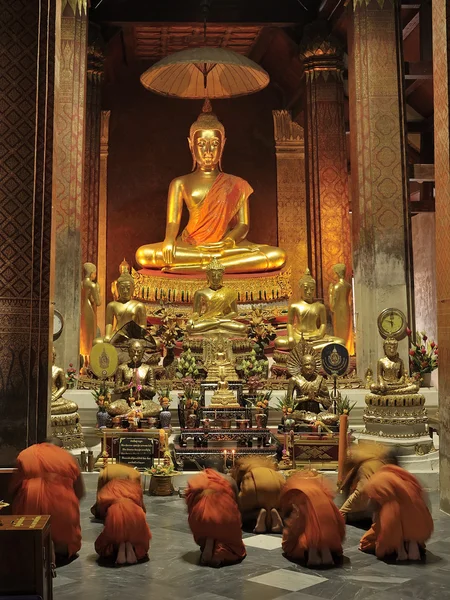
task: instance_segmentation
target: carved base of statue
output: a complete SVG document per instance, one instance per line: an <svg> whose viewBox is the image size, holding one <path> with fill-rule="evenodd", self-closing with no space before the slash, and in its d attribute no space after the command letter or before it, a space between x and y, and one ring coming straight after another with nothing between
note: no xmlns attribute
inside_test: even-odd
<svg viewBox="0 0 450 600"><path fill-rule="evenodd" d="M120 399L113 402L108 406L107 410L110 416L114 417L119 416L123 416L127 415L131 411L131 407L128 401L124 399ZM143 418L158 417L160 412L161 408L159 404L151 400L142 400L142 414Z"/></svg>
<svg viewBox="0 0 450 600"><path fill-rule="evenodd" d="M61 440L64 448L68 450L73 450L83 448L85 447L85 443L78 412L72 412L69 414L59 413L53 414L53 404L58 404L58 401L52 404L51 425L51 435ZM76 407L78 409L77 405L74 403Z"/></svg>
<svg viewBox="0 0 450 600"><path fill-rule="evenodd" d="M308 410L296 410L291 414L296 423L304 423L312 425L319 421L328 426L334 426L338 425L339 421L339 416L329 412L328 411L316 412Z"/></svg>
<svg viewBox="0 0 450 600"><path fill-rule="evenodd" d="M428 423L427 412L424 406L425 402L425 397L420 394L404 394L380 395L371 393L365 396L366 407L364 412L363 419L365 425L364 434L390 438L402 438L428 436Z"/></svg>

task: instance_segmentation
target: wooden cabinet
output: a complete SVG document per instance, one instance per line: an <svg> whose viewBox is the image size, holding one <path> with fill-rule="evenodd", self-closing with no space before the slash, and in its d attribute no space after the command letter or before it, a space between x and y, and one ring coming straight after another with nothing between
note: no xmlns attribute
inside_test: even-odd
<svg viewBox="0 0 450 600"><path fill-rule="evenodd" d="M50 531L50 516L9 516L0 514L0 595L19 595L40 596L44 600L52 600L51 538Z"/></svg>

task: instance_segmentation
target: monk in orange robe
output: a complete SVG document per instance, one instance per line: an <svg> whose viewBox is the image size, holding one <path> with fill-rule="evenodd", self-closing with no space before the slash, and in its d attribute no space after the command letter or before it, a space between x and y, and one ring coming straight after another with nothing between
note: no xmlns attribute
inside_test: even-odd
<svg viewBox="0 0 450 600"><path fill-rule="evenodd" d="M70 558L76 554L81 548L81 535L79 501L84 495L84 485L78 464L74 457L61 447L61 442L55 439L50 443L35 444L22 451L17 458L17 470L13 478L11 490L14 497L12 509L14 515L51 515L51 534L56 554Z"/></svg>
<svg viewBox="0 0 450 600"><path fill-rule="evenodd" d="M374 552L379 559L396 553L398 560L420 560L421 556L420 551L425 549L425 543L433 533L433 522L432 517L424 499L422 487L415 477L397 465L385 465L365 483L363 492L376 506L373 526L360 540L360 550L366 552Z"/></svg>
<svg viewBox="0 0 450 600"><path fill-rule="evenodd" d="M278 471L278 467L270 458L258 456L250 456L239 459L233 472L239 491L238 501L244 522L256 519L254 533L265 533L266 531L274 533L281 533L283 525L279 512L281 490L285 482L283 475Z"/></svg>
<svg viewBox="0 0 450 600"><path fill-rule="evenodd" d="M188 509L188 521L196 543L200 546L202 552L201 563L211 566L217 567L242 561L247 554L242 540L241 517L236 499L236 491L226 477L211 469L206 469L189 480L185 496Z"/></svg>
<svg viewBox="0 0 450 600"><path fill-rule="evenodd" d="M98 496L103 487L112 480L117 479L129 480L138 482L141 486L141 474L136 469L129 465L118 463L109 464L100 471L97 487L97 496L96 503L91 508L91 513L97 518L101 519L98 507ZM145 506L142 501L142 508L145 512Z"/></svg>
<svg viewBox="0 0 450 600"><path fill-rule="evenodd" d="M116 556L116 564L134 564L147 557L151 536L150 529L147 523L144 509L142 488L139 480L115 478L106 483L97 493L96 511L99 517L105 519L104 528L95 543L95 550L102 557L109 557Z"/></svg>
<svg viewBox="0 0 450 600"><path fill-rule="evenodd" d="M282 491L281 500L281 511L284 521L282 548L287 558L297 561L302 561L307 557L307 566L331 565L343 555L342 545L345 535L345 525L344 520L333 500L333 494L327 481L322 477L311 471L297 473L288 478Z"/></svg>

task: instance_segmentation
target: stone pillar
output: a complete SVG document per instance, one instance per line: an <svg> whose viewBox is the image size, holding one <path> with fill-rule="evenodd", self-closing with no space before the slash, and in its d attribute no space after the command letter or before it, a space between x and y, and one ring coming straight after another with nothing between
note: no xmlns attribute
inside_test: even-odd
<svg viewBox="0 0 450 600"><path fill-rule="evenodd" d="M105 336L105 326L106 306L110 299L110 295L106 289L107 255L107 171L109 140L109 124L111 111L101 111L100 137L99 192L98 232L97 271L97 278L102 296L102 302L100 306L97 310L97 324L100 329L101 335Z"/></svg>
<svg viewBox="0 0 450 600"><path fill-rule="evenodd" d="M18 453L27 446L45 439L47 434L50 350L50 241L51 237L54 67L54 46L56 7L56 0L30 0L19 2L0 0L0 54L2 58L0 85L1 126L0 145L0 290L0 467L12 466Z"/></svg>
<svg viewBox="0 0 450 600"><path fill-rule="evenodd" d="M348 277L351 277L351 243L349 209L346 137L346 131L344 111L343 64L342 59L343 53L338 41L328 34L326 22L316 22L306 27L302 44L300 48L300 57L303 61L306 80L305 128L306 134L306 187L307 191L310 253L309 259L312 274L317 281L317 296L328 302L328 290L330 283L335 282L335 276L331 268L338 263L346 264Z"/></svg>
<svg viewBox="0 0 450 600"><path fill-rule="evenodd" d="M57 365L66 370L71 362L75 368L79 368L80 306L82 254L81 235L81 224L84 184L83 172L84 158L87 35L87 0L63 0L61 6L61 35L59 51L59 68L56 75L58 82L55 110L55 190L53 202L53 212L54 218L53 229L55 253L55 279L54 294L55 308L61 312L65 321L64 328L61 336L55 344L57 355Z"/></svg>
<svg viewBox="0 0 450 600"><path fill-rule="evenodd" d="M437 318L439 349L439 405L440 427L439 443L440 461L440 508L450 514L450 276L450 173L449 168L450 160L449 73L449 57L450 11L447 0L433 0L432 7L433 35L433 80L434 94L435 170L436 228L436 245L438 249L436 256Z"/></svg>
<svg viewBox="0 0 450 600"><path fill-rule="evenodd" d="M403 311L413 325L412 272L410 242L410 221L406 170L401 35L399 16L400 5L394 0L354 0L349 6L349 84L352 190L353 257L356 317L356 350L358 375L363 377L368 367L375 369L377 359L382 355L382 342L377 329L377 318L382 309L395 307ZM400 353L406 365L409 365L407 342L400 343Z"/></svg>
<svg viewBox="0 0 450 600"><path fill-rule="evenodd" d="M89 41L87 59L86 119L85 124L85 156L84 189L82 217L82 263L89 262L97 265L98 247L99 180L100 158L101 95L101 90L103 75L103 67L104 59L99 32L90 23L89 28Z"/></svg>
<svg viewBox="0 0 450 600"><path fill-rule="evenodd" d="M292 121L290 113L285 110L273 111L275 143L277 166L278 243L287 253L287 267L291 269L291 283L293 290L297 289L299 281L308 265L308 246L305 179L304 132L300 125Z"/></svg>

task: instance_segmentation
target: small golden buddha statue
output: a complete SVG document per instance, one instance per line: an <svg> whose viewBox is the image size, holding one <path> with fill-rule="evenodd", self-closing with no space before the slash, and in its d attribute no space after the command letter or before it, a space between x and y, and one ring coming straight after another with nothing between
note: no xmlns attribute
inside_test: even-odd
<svg viewBox="0 0 450 600"><path fill-rule="evenodd" d="M236 399L235 395L229 388L228 381L224 380L226 375L224 366L219 366L219 379L216 391L214 393L211 399L211 407L225 407L236 408L240 406Z"/></svg>
<svg viewBox="0 0 450 600"><path fill-rule="evenodd" d="M336 336L343 339L346 347L350 355L354 355L354 340L351 305L351 297L352 287L350 283L345 280L346 270L345 264L335 264L333 270L339 281L330 284L329 289L329 303L332 314L333 331Z"/></svg>
<svg viewBox="0 0 450 600"><path fill-rule="evenodd" d="M386 338L383 344L383 348L386 356L378 360L377 365L377 383L372 383L370 387L371 393L379 395L399 395L416 394L419 390L419 383L412 380L405 374L404 364L398 353L398 341L393 338Z"/></svg>
<svg viewBox="0 0 450 600"><path fill-rule="evenodd" d="M86 362L88 358L97 334L97 317L96 308L101 305L100 289L99 284L95 281L97 268L94 264L88 262L83 265L84 276L82 282L81 304L80 341L80 353Z"/></svg>
<svg viewBox="0 0 450 600"><path fill-rule="evenodd" d="M304 354L301 359L300 372L289 379L288 386L288 397L293 398L296 393L294 404L296 411L305 411L311 413L319 414L321 410L321 406L327 411L332 403L330 396L329 390L324 377L318 374L316 357L312 354ZM296 418L295 411L294 418Z"/></svg>
<svg viewBox="0 0 450 600"><path fill-rule="evenodd" d="M226 334L230 336L246 336L248 326L235 320L238 316L237 301L237 291L223 285L224 265L214 257L207 266L206 271L209 287L195 291L193 302L193 315L187 323L186 331L190 335L203 335Z"/></svg>
<svg viewBox="0 0 450 600"><path fill-rule="evenodd" d="M311 275L308 268L303 276L300 280L299 285L301 298L299 302L290 304L288 312L287 335L276 338L275 343L276 348L282 350L292 349L302 339L309 344L316 350L321 349L329 343L336 343L345 344L344 340L340 338L325 334L327 321L325 305L319 301L314 301L316 289L316 283L314 279Z"/></svg>
<svg viewBox="0 0 450 600"><path fill-rule="evenodd" d="M285 264L286 256L284 251L279 248L250 242L246 239L249 229L249 197L253 191L249 184L239 177L221 172L221 159L226 139L224 126L212 112L208 99L198 120L191 126L188 140L193 159L193 172L174 179L169 185L166 232L164 242L141 246L136 252L136 261L144 268L189 274L204 271L213 257L217 257L229 273L245 273L269 271L279 269ZM189 222L180 237L179 233L183 204L188 208Z"/></svg>
<svg viewBox="0 0 450 600"><path fill-rule="evenodd" d="M75 402L65 399L63 396L67 389L66 378L63 369L55 365L56 355L55 349L53 347L52 360L52 374L51 403L51 416L55 415L72 414L78 412L78 406Z"/></svg>
<svg viewBox="0 0 450 600"><path fill-rule="evenodd" d="M137 300L133 299L134 287L134 280L127 266L122 268L123 262L121 268L121 274L116 282L117 293L118 297L107 305L106 310L106 325L104 342L110 342L114 334L131 321L133 321L145 330L147 322L145 306Z"/></svg>
<svg viewBox="0 0 450 600"><path fill-rule="evenodd" d="M137 398L142 401L142 416L146 418L159 415L160 409L160 405L152 401L155 394L155 380L153 370L151 366L142 363L144 352L144 343L140 340L131 340L128 345L129 361L120 365L117 369L115 376L115 383L114 394L122 394L122 398L111 403L108 408L108 413L112 416L121 416L126 417L130 412L131 407Z"/></svg>

